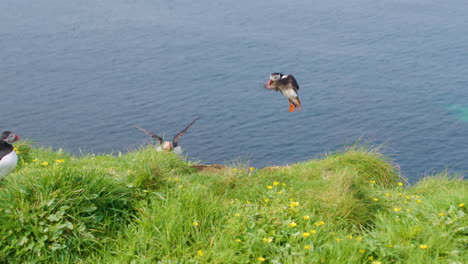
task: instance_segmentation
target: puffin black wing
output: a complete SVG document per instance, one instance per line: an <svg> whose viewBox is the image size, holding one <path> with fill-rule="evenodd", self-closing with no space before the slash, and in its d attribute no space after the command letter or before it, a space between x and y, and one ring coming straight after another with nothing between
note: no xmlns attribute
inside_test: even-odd
<svg viewBox="0 0 468 264"><path fill-rule="evenodd" d="M173 142L174 147L178 145L177 144L178 141L186 132L199 118L200 117L195 117L197 118L193 119L191 123L180 132L174 137Z"/></svg>
<svg viewBox="0 0 468 264"><path fill-rule="evenodd" d="M149 132L146 130L137 126L135 127L138 129L149 136L156 139L158 142L158 144L162 144L163 140L162 138L157 135L153 134L154 133Z"/></svg>
<svg viewBox="0 0 468 264"><path fill-rule="evenodd" d="M0 160L4 159L2 158L9 154L14 150L13 146L9 143L11 143L17 140L18 138L15 134L9 131L5 131L1 134L0 139Z"/></svg>
<svg viewBox="0 0 468 264"><path fill-rule="evenodd" d="M2 142L1 144L0 142L0 160L4 159L2 158L9 154L13 151L13 147L10 145Z"/></svg>
<svg viewBox="0 0 468 264"><path fill-rule="evenodd" d="M297 92L299 90L299 86L296 80L293 75L288 75L287 77L280 80L281 84L288 87L293 89Z"/></svg>

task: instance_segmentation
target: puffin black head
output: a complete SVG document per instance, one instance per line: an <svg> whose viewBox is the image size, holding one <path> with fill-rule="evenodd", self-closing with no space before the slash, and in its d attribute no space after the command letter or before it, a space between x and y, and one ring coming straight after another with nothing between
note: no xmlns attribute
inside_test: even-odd
<svg viewBox="0 0 468 264"><path fill-rule="evenodd" d="M1 141L3 141L7 143L7 144L11 144L19 139L18 135L9 131L4 131L1 136Z"/></svg>
<svg viewBox="0 0 468 264"><path fill-rule="evenodd" d="M273 83L278 81L282 78L283 74L279 73L273 73L271 74L270 75L270 81L269 79L268 85L272 85Z"/></svg>

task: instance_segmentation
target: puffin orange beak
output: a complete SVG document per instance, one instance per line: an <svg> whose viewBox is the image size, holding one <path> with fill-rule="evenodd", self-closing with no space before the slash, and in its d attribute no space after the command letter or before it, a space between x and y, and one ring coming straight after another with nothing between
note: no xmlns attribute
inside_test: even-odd
<svg viewBox="0 0 468 264"><path fill-rule="evenodd" d="M273 81L271 80L269 80L268 83L268 85L272 85Z"/></svg>
<svg viewBox="0 0 468 264"><path fill-rule="evenodd" d="M19 140L20 139L18 135L15 134L15 138L14 142Z"/></svg>

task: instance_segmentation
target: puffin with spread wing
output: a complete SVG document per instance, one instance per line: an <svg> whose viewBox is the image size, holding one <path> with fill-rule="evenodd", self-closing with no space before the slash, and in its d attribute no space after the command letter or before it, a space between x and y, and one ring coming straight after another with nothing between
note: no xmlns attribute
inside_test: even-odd
<svg viewBox="0 0 468 264"><path fill-rule="evenodd" d="M192 120L192 122L181 131L174 137L172 141L167 141L163 140L163 138L144 129L140 127L135 127L140 130L157 141L158 145L157 149L158 151L167 150L173 150L177 153L181 153L182 149L178 145L178 141L187 131L199 118L200 117L196 117L196 118Z"/></svg>
<svg viewBox="0 0 468 264"><path fill-rule="evenodd" d="M298 95L299 86L295 78L291 75L285 75L281 73L272 73L268 82L263 85L267 89L281 92L288 100L290 107L288 111L293 112L297 106L298 111L301 109L301 104Z"/></svg>

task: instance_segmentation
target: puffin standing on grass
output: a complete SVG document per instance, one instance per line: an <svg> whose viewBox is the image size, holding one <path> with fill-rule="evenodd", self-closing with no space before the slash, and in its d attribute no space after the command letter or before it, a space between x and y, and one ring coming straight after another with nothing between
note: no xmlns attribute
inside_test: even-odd
<svg viewBox="0 0 468 264"><path fill-rule="evenodd" d="M13 141L14 142L20 139L16 134L9 131L5 131L1 134L0 143L0 180L3 180L3 178L12 172L16 167L18 161L18 157L12 145Z"/></svg>
<svg viewBox="0 0 468 264"><path fill-rule="evenodd" d="M301 109L301 104L298 95L299 86L295 78L291 75L284 75L281 73L272 73L268 82L263 85L266 89L278 91L282 93L288 99L290 107L288 112L293 112L297 106L298 111Z"/></svg>
<svg viewBox="0 0 468 264"><path fill-rule="evenodd" d="M192 120L193 121L174 137L172 141L164 141L161 137L150 132L144 129L137 126L136 128L140 130L149 136L157 140L159 146L157 147L157 151L168 150L174 150L177 154L181 154L182 150L180 146L178 146L178 141L187 131L199 118L200 117L196 117L196 118Z"/></svg>

